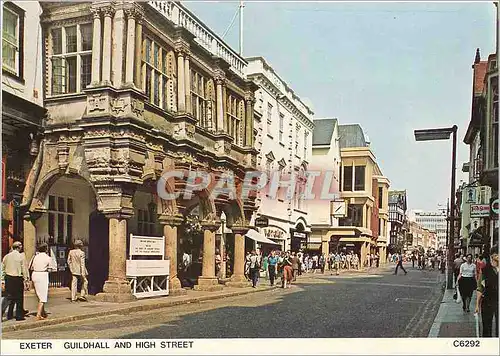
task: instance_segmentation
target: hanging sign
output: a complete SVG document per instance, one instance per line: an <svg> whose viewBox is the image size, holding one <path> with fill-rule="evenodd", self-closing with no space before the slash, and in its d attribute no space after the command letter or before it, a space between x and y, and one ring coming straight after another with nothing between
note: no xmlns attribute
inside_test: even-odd
<svg viewBox="0 0 500 356"><path fill-rule="evenodd" d="M490 208L491 214L490 218L494 220L496 220L498 219L499 205L499 199L497 198L494 199L493 198L490 204Z"/></svg>
<svg viewBox="0 0 500 356"><path fill-rule="evenodd" d="M472 204L470 208L470 216L471 218L482 217L488 217L490 214L490 205L488 204Z"/></svg>
<svg viewBox="0 0 500 356"><path fill-rule="evenodd" d="M269 219L266 217L265 217L262 216L255 219L255 227L263 228L264 227L268 227L269 223Z"/></svg>

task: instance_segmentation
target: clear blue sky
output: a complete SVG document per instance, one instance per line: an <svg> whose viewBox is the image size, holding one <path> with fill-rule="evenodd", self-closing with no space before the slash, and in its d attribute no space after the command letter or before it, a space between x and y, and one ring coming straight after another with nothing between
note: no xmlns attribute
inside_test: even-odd
<svg viewBox="0 0 500 356"><path fill-rule="evenodd" d="M472 66L476 48L480 48L483 60L495 49L495 8L491 1L480 3L373 3L255 2L247 1L244 10L244 56L263 56L300 97L311 103L316 117L337 117L341 124L360 123L372 142L371 146L383 172L391 181L391 189L407 189L409 209L436 209L438 204L445 204L450 194L451 156L451 141L414 142L413 129L451 126L455 123L459 128L458 138L457 185L466 177L461 171L462 163L468 161L468 147L462 142L470 117L472 78ZM213 2L185 2L184 4L217 33L221 35L226 31L238 6L238 2L227 1ZM238 51L238 18L224 40Z"/></svg>

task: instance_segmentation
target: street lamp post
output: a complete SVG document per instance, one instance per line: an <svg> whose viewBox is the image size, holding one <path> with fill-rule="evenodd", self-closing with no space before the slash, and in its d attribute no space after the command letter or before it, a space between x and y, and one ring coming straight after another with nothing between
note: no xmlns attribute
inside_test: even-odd
<svg viewBox="0 0 500 356"><path fill-rule="evenodd" d="M226 215L223 210L221 214L221 225L222 231L220 245L221 265L221 270L220 274L222 279L226 279L226 257L225 259L226 252L226 248L225 243L226 235L225 231L226 223Z"/></svg>
<svg viewBox="0 0 500 356"><path fill-rule="evenodd" d="M416 141L445 140L449 139L452 134L452 162L451 183L450 206L449 223L450 223L448 243L448 256L447 289L453 289L453 263L454 257L455 217L455 195L456 161L456 150L457 132L458 128L455 124L453 127L449 128L414 130L414 133Z"/></svg>

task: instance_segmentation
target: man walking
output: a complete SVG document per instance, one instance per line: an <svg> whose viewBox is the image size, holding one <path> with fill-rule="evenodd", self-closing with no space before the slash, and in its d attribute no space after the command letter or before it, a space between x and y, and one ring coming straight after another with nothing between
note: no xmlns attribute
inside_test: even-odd
<svg viewBox="0 0 500 356"><path fill-rule="evenodd" d="M270 285L273 286L274 286L275 279L276 275L278 259L274 250L271 253L271 254L268 259L268 265L269 277Z"/></svg>
<svg viewBox="0 0 500 356"><path fill-rule="evenodd" d="M292 275L293 281L296 281L297 276L299 267L299 262L298 258L295 253L294 251L292 254L291 260L292 266Z"/></svg>
<svg viewBox="0 0 500 356"><path fill-rule="evenodd" d="M76 295L77 293L77 285L79 278L82 282L81 293L81 300L87 301L86 296L88 293L87 289L88 285L87 277L88 273L85 264L85 253L81 249L84 243L80 240L76 240L74 243L75 248L70 251L68 255L67 263L70 269L72 275L71 294L71 301L76 303L77 299Z"/></svg>
<svg viewBox="0 0 500 356"><path fill-rule="evenodd" d="M252 281L252 288L256 288L259 273L260 269L260 260L255 250L252 250L251 254L249 258L250 263L249 267L250 277Z"/></svg>
<svg viewBox="0 0 500 356"><path fill-rule="evenodd" d="M24 313L24 307L23 303L24 299L24 291L29 278L28 272L25 259L21 254L22 244L20 241L15 241L12 246L12 251L5 256L2 262L2 269L5 279L5 297L2 303L1 311L2 317L7 307L7 321L13 318L14 305L16 307L16 315L15 320L20 321L25 320Z"/></svg>
<svg viewBox="0 0 500 356"><path fill-rule="evenodd" d="M396 268L394 274L397 275L398 270L399 266L404 272L406 276L407 272L404 268L403 265L403 260L402 255L403 254L399 253L397 255L397 263Z"/></svg>

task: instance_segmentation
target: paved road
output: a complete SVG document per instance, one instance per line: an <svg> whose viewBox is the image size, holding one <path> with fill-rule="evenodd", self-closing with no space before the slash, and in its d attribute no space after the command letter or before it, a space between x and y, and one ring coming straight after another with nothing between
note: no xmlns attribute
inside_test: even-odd
<svg viewBox="0 0 500 356"><path fill-rule="evenodd" d="M387 270L376 274L353 275L349 276L314 275L304 278L290 289L279 289L238 297L124 315L114 315L92 320L76 322L33 330L4 333L2 338L193 338L268 338L403 337L426 337L436 314L443 294L443 283L438 281L441 276L436 272L412 270L410 266L408 275L401 274L396 276Z"/></svg>

